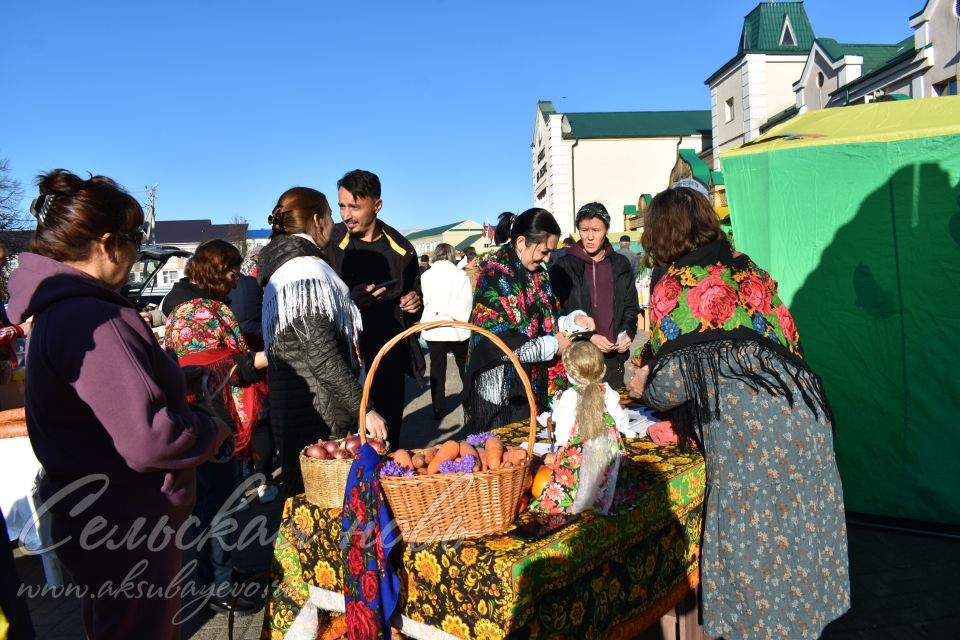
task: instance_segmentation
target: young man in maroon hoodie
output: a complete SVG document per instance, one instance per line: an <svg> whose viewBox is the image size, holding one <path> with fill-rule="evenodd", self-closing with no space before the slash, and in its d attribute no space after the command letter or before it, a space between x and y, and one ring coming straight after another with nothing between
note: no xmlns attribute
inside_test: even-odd
<svg viewBox="0 0 960 640"><path fill-rule="evenodd" d="M589 340L605 354L607 369L605 380L612 388L619 389L624 385L623 366L629 355L630 346L636 333L639 310L638 297L632 267L626 258L615 251L607 239L610 217L603 204L594 202L581 207L576 216L576 224L580 238L549 270L554 293L561 305L561 314L567 314L579 308L595 320L596 330Z"/></svg>

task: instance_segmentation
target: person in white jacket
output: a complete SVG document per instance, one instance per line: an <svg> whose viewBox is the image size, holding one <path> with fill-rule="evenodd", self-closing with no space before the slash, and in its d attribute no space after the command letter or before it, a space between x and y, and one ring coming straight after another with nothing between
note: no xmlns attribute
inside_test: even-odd
<svg viewBox="0 0 960 640"><path fill-rule="evenodd" d="M449 243L439 243L435 250L432 266L421 275L421 283L424 306L421 322L444 320L468 321L472 308L472 288L465 272L456 266L456 251ZM424 331L421 336L427 342L430 359L430 383L432 404L435 419L440 420L446 413L446 393L445 389L447 354L453 353L462 383L470 334L466 329L454 327L442 327Z"/></svg>

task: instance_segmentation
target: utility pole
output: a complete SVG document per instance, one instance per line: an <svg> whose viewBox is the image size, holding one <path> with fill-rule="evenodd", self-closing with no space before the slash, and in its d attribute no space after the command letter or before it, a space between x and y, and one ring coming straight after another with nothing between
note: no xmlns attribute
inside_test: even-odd
<svg viewBox="0 0 960 640"><path fill-rule="evenodd" d="M146 215L146 230L146 244L155 244L155 199L158 183L150 187L146 187L148 194L148 201Z"/></svg>

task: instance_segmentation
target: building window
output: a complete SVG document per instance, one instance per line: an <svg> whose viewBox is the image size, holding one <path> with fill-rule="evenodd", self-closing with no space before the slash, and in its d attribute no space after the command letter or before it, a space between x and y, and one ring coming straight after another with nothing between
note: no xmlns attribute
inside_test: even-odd
<svg viewBox="0 0 960 640"><path fill-rule="evenodd" d="M955 77L954 79L948 80L938 83L933 86L935 92L937 96L944 96L957 95L957 81Z"/></svg>
<svg viewBox="0 0 960 640"><path fill-rule="evenodd" d="M536 177L536 181L539 181L547 172L547 165L545 164L543 165L542 165L538 172Z"/></svg>
<svg viewBox="0 0 960 640"><path fill-rule="evenodd" d="M545 149L546 148L542 149L538 155L537 161L538 163L543 161L545 157Z"/></svg>
<svg viewBox="0 0 960 640"><path fill-rule="evenodd" d="M818 72L817 79L817 86L822 88L824 86L825 78L824 74L822 72Z"/></svg>
<svg viewBox="0 0 960 640"><path fill-rule="evenodd" d="M165 270L161 272L161 284L166 286L167 285L172 285L178 280L177 275L177 271L171 270Z"/></svg>
<svg viewBox="0 0 960 640"><path fill-rule="evenodd" d="M734 118L734 99L731 97L725 101L724 106L724 115L726 123L732 122Z"/></svg>
<svg viewBox="0 0 960 640"><path fill-rule="evenodd" d="M536 197L537 201L542 201L545 199L546 195L546 188L544 188L538 193L537 193Z"/></svg>

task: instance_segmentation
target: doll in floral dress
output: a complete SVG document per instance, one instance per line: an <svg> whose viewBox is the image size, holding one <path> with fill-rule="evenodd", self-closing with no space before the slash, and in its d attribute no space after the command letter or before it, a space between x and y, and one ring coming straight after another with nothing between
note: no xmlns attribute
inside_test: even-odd
<svg viewBox="0 0 960 640"><path fill-rule="evenodd" d="M619 394L603 382L606 369L603 353L590 342L576 342L563 353L563 361L570 387L559 396L552 406L556 442L558 449L551 463L552 475L542 494L531 503L531 509L545 513L578 513L591 509L600 514L608 513L613 500L623 447L618 430L626 425L627 417L619 403Z"/></svg>

